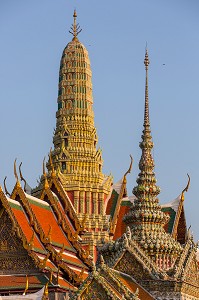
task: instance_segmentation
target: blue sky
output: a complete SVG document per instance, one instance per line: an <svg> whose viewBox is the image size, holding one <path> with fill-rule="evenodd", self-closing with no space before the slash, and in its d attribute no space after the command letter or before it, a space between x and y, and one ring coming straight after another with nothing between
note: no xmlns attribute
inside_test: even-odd
<svg viewBox="0 0 199 300"><path fill-rule="evenodd" d="M130 195L138 173L138 164L141 152L138 146L140 141L143 121L145 73L143 64L146 41L148 46L150 60L149 75L149 90L151 129L155 147L153 153L156 165L155 170L159 185L162 191L159 197L161 203L168 202L177 197L187 183L187 172L191 177L191 186L185 197L185 204L188 227L191 223L195 239L199 239L199 221L198 217L199 205L198 187L199 175L199 134L198 130L199 94L198 90L199 46L199 2L195 0L150 0L99 1L35 0L1 0L0 5L0 101L1 108L0 127L1 144L0 151L0 181L2 185L4 177L8 176L7 184L10 190L14 184L13 163L15 158L23 162L23 174L33 188L36 184L36 180L42 172L42 161L49 151L51 146L57 106L57 91L59 64L63 48L72 39L68 31L73 20L73 11L75 7L78 15L78 21L83 29L79 38L88 50L92 66L95 121L99 138L99 146L103 149L104 174L112 173L116 182L120 179L129 166L129 154L131 153L134 159L133 171L128 177L128 187Z"/></svg>

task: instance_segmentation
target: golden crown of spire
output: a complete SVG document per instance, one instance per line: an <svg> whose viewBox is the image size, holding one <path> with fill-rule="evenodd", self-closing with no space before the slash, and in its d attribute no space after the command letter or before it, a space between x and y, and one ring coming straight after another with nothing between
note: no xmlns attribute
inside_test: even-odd
<svg viewBox="0 0 199 300"><path fill-rule="evenodd" d="M76 39L78 34L83 30L81 29L79 24L77 23L76 22L77 15L76 10L74 10L74 14L73 15L74 21L71 27L71 31L68 32L71 33L74 37L74 39Z"/></svg>

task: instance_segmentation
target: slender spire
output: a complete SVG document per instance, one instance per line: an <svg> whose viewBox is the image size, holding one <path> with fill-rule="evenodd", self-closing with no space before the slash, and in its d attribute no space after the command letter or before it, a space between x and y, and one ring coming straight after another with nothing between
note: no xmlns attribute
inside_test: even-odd
<svg viewBox="0 0 199 300"><path fill-rule="evenodd" d="M76 10L74 10L74 14L73 15L74 21L71 27L71 31L68 32L70 33L75 37L72 39L77 39L77 35L83 30L81 28L80 30L80 25L77 23L76 22L77 15Z"/></svg>
<svg viewBox="0 0 199 300"><path fill-rule="evenodd" d="M149 61L148 52L146 48L144 63L146 72L145 95L144 122L140 145L142 152L139 164L140 173L138 175L137 182L137 186L134 187L133 192L136 198L130 210L124 218L127 225L131 227L132 237L133 239L138 241L143 248L151 255L157 254L164 255L168 254L168 265L171 264L170 256L171 252L176 253L180 250L180 245L169 235L165 231L163 227L166 222L168 222L168 216L161 211L161 206L159 205L159 201L157 197L160 192L160 188L156 184L156 179L154 171L154 161L152 155L153 143L150 129L149 110L148 83L148 71Z"/></svg>
<svg viewBox="0 0 199 300"><path fill-rule="evenodd" d="M132 227L136 232L140 230L140 225L143 230L148 230L149 223L154 224L161 224L161 228L165 221L165 217L161 210L157 196L159 194L160 190L156 184L156 180L154 170L154 162L151 151L153 148L152 135L151 137L149 114L149 107L148 84L148 71L149 61L148 52L146 48L144 63L146 72L145 85L145 98L144 117L144 121L143 128L140 145L142 152L139 164L140 173L138 175L137 182L137 186L133 188L133 193L137 199L133 205L132 210L130 214L125 216L126 222L132 224ZM158 218L155 217L158 215Z"/></svg>
<svg viewBox="0 0 199 300"><path fill-rule="evenodd" d="M153 158L151 152L153 145L150 127L149 112L149 105L148 84L148 67L150 62L149 59L147 47L146 49L144 63L146 72L145 83L145 97L144 118L144 122L143 127L144 127L142 136L142 140L140 144L140 148L142 149L142 154L139 165L141 172L139 176L141 180L144 185L149 181L148 175L152 176L153 177L153 181L156 182L155 175L153 172L154 167L154 163ZM144 178L143 179L143 174L145 174Z"/></svg>
<svg viewBox="0 0 199 300"><path fill-rule="evenodd" d="M148 67L150 63L148 55L148 51L146 47L146 49L144 63L146 72L146 76L145 91L145 106L144 121L144 125L145 127L150 125L149 118L149 105L148 88Z"/></svg>

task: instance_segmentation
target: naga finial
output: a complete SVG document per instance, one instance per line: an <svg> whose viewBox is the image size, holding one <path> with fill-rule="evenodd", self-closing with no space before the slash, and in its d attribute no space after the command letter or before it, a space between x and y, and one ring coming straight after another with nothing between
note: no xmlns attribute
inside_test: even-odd
<svg viewBox="0 0 199 300"><path fill-rule="evenodd" d="M17 157L14 162L14 174L16 179L17 185L21 186L20 185L20 184L18 176L16 169L16 165Z"/></svg>
<svg viewBox="0 0 199 300"><path fill-rule="evenodd" d="M7 176L5 176L4 181L4 189L7 196L8 194L9 198L11 195L8 191L7 189L6 182Z"/></svg>
<svg viewBox="0 0 199 300"><path fill-rule="evenodd" d="M133 161L132 155L130 153L130 158L131 160L130 165L128 169L124 175L124 177L129 173L131 172Z"/></svg>
<svg viewBox="0 0 199 300"><path fill-rule="evenodd" d="M21 181L24 181L24 190L26 193L27 189L26 191L27 183L25 179L22 174L21 168L22 164L22 161L19 166L19 172Z"/></svg>
<svg viewBox="0 0 199 300"><path fill-rule="evenodd" d="M186 186L183 190L181 194L181 200L184 201L184 192L187 192L189 188L190 182L190 177L188 173L187 172L188 180L187 185Z"/></svg>
<svg viewBox="0 0 199 300"><path fill-rule="evenodd" d="M77 39L77 35L83 30L79 27L81 26L77 23L76 22L77 15L76 10L74 10L74 14L73 15L74 21L71 27L71 31L68 32L70 33L75 37L72 39Z"/></svg>

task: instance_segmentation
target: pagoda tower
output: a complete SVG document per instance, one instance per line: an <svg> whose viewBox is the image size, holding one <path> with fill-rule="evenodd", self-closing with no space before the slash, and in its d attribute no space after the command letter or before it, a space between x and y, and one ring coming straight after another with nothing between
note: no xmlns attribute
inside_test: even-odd
<svg viewBox="0 0 199 300"><path fill-rule="evenodd" d="M170 234L166 233L164 226L168 221L169 217L162 211L157 197L160 192L160 188L155 184L157 182L154 171L155 164L152 155L153 143L151 133L149 115L148 77L148 71L149 61L148 52L146 48L144 63L146 72L145 93L144 123L140 145L139 145L142 151L141 158L139 164L140 173L138 175L137 182L137 186L134 187L133 192L136 198L128 214L124 218L125 223L129 225L131 229L133 239L137 241L142 248L151 256L154 256L155 259L160 268L165 269L172 267L177 257L182 250L181 246Z"/></svg>
<svg viewBox="0 0 199 300"><path fill-rule="evenodd" d="M51 162L47 162L48 173L52 174L52 166L69 197L80 220L84 221L87 232L84 235L83 239L96 241L109 239L108 228L108 222L105 213L105 202L111 190L112 176L105 176L102 172L102 168L103 162L101 149L97 148L98 137L94 123L92 84L91 75L92 77L90 62L87 50L79 40L78 35L81 31L79 24L76 23L77 12L74 10L74 22L69 32L73 35L72 41L68 43L63 52L60 65L58 95L58 109L56 115L56 127L53 139L54 148L51 153Z"/></svg>

